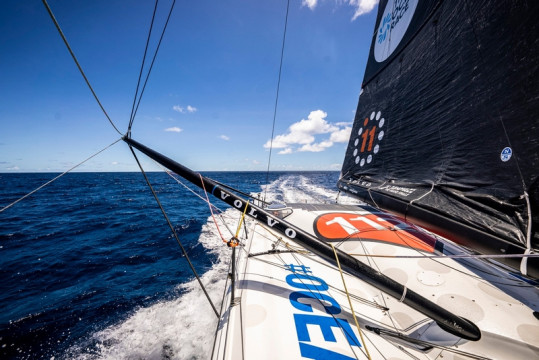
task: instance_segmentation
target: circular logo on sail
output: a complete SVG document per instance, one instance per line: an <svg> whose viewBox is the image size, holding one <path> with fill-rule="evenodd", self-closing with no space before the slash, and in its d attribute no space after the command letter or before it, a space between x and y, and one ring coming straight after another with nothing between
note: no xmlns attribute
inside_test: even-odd
<svg viewBox="0 0 539 360"><path fill-rule="evenodd" d="M509 161L512 155L512 149L509 147L505 147L502 151L500 155L500 157L503 162L505 162Z"/></svg>
<svg viewBox="0 0 539 360"><path fill-rule="evenodd" d="M383 128L386 121L381 115L381 111L373 111L369 117L366 117L357 132L358 137L354 141L354 147L353 155L355 159L355 163L360 165L361 167L372 162L373 158L380 150L380 143L383 139L385 134Z"/></svg>
<svg viewBox="0 0 539 360"><path fill-rule="evenodd" d="M418 3L418 0L389 0L386 5L383 15L380 21L376 36L374 50L374 56L376 61L379 62L385 61L393 52L396 49L403 38L409 26Z"/></svg>

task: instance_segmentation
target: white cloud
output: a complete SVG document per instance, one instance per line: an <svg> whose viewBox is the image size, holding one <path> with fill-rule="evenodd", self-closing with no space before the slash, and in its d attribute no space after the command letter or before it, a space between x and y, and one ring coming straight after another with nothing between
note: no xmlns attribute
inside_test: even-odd
<svg viewBox="0 0 539 360"><path fill-rule="evenodd" d="M352 21L356 19L358 17L364 14L366 14L373 10L376 5L378 4L379 0L349 0L349 4L354 7L356 8L355 12L352 18Z"/></svg>
<svg viewBox="0 0 539 360"><path fill-rule="evenodd" d="M292 133L320 134L330 132L334 130L335 126L328 123L325 119L327 117L327 113L321 110L317 110L310 113L307 120L303 119L300 121L291 125L290 129Z"/></svg>
<svg viewBox="0 0 539 360"><path fill-rule="evenodd" d="M7 170L12 171L16 171L21 169L17 166L14 166L12 167L7 168Z"/></svg>
<svg viewBox="0 0 539 360"><path fill-rule="evenodd" d="M330 141L340 143L344 143L348 142L351 133L352 127L348 126L346 126L346 127L340 130L331 133L330 137Z"/></svg>
<svg viewBox="0 0 539 360"><path fill-rule="evenodd" d="M368 13L373 10L376 5L378 4L379 0L344 0L344 4L345 3L356 9L352 18L352 21L356 19L360 16ZM308 7L310 10L314 10L318 4L319 0L302 0L302 6ZM343 1L343 0L334 0L339 6Z"/></svg>
<svg viewBox="0 0 539 360"><path fill-rule="evenodd" d="M307 144L302 146L298 151L303 152L319 152L323 151L327 148L333 146L333 142L328 140L319 143L313 144Z"/></svg>
<svg viewBox="0 0 539 360"><path fill-rule="evenodd" d="M187 105L187 107L183 107L179 105L174 105L173 108L174 111L178 112L183 114L187 112L189 113L193 113L197 111L198 110L197 108L190 105Z"/></svg>
<svg viewBox="0 0 539 360"><path fill-rule="evenodd" d="M291 148L287 148L283 150L282 150L279 152L277 153L282 155L286 154L289 154L293 152Z"/></svg>
<svg viewBox="0 0 539 360"><path fill-rule="evenodd" d="M116 161L111 162L112 165L116 165L120 164Z"/></svg>
<svg viewBox="0 0 539 360"><path fill-rule="evenodd" d="M315 140L314 136L309 135L300 133L291 133L284 135L278 135L274 138L272 144L269 139L264 146L264 148L271 148L269 147L278 148L285 148L292 144L307 144L312 142Z"/></svg>
<svg viewBox="0 0 539 360"><path fill-rule="evenodd" d="M226 141L229 141L230 139L228 136L224 135L220 135L220 138Z"/></svg>
<svg viewBox="0 0 539 360"><path fill-rule="evenodd" d="M182 129L178 127L169 127L171 128L167 128L163 131L170 132L176 132L178 133L182 131Z"/></svg>
<svg viewBox="0 0 539 360"><path fill-rule="evenodd" d="M325 119L327 117L327 113L321 110L317 110L310 113L307 119L303 119L291 125L287 134L277 135L273 140L273 145L270 140L264 144L265 149L271 146L274 148L286 148L293 144L309 144L315 141L314 135L327 133L338 130L338 128L328 123Z"/></svg>
<svg viewBox="0 0 539 360"><path fill-rule="evenodd" d="M260 162L256 160L252 160L252 163L255 165L259 165L260 163Z"/></svg>
<svg viewBox="0 0 539 360"><path fill-rule="evenodd" d="M295 123L290 126L287 133L278 135L274 137L273 142L269 140L264 144L264 148L270 148L270 147L282 149L279 153L281 155L293 153L296 146L296 151L304 152L308 151L313 152L319 152L331 147L336 143L347 142L351 131L350 123L341 122L336 124L329 123L326 119L327 113L321 110L311 111L307 119L303 119ZM317 140L317 136L324 134L329 134L329 138Z"/></svg>
<svg viewBox="0 0 539 360"><path fill-rule="evenodd" d="M313 10L316 6L318 2L318 0L302 0L302 6L306 6L310 9Z"/></svg>

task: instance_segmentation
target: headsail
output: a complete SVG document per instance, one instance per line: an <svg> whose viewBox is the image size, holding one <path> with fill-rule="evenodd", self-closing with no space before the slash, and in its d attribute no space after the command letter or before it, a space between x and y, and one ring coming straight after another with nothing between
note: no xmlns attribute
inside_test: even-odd
<svg viewBox="0 0 539 360"><path fill-rule="evenodd" d="M339 184L340 188L357 196L367 202L401 215L416 223L487 254L502 253L524 253L539 250L539 93L539 2L516 2L507 0L457 1L381 0L361 94ZM533 277L539 277L539 263L536 258L524 260L524 267L519 260L507 260L510 265Z"/></svg>

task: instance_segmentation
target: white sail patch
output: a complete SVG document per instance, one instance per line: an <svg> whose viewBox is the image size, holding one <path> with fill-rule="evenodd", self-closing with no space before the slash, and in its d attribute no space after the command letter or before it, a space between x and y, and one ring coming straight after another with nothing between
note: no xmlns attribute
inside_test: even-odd
<svg viewBox="0 0 539 360"><path fill-rule="evenodd" d="M509 147L505 147L502 151L500 155L501 161L506 162L510 160L512 156L512 149Z"/></svg>
<svg viewBox="0 0 539 360"><path fill-rule="evenodd" d="M384 137L385 133L382 129L387 120L382 115L381 111L373 111L370 116L365 118L361 126L357 132L358 136L354 142L354 148L353 155L355 158L355 163L360 165L361 167L372 162L375 154L377 154L380 150L380 143Z"/></svg>
<svg viewBox="0 0 539 360"><path fill-rule="evenodd" d="M377 31L374 49L374 57L377 62L383 62L393 53L400 43L404 36L410 24L417 6L419 0L389 0L386 6Z"/></svg>

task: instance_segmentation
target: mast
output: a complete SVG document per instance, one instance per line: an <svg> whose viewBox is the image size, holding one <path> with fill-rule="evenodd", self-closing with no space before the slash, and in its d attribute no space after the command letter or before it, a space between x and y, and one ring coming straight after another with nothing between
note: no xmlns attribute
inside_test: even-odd
<svg viewBox="0 0 539 360"><path fill-rule="evenodd" d="M269 226L274 230L289 238L332 264L336 263L332 247L299 228L275 216L261 208L226 190L218 184L210 179L205 177L161 154L126 136L122 138L125 142L198 187L205 189L217 198L254 219ZM481 335L479 328L473 323L448 311L399 283L357 260L343 251L336 249L342 268L346 271L387 294L397 299L401 299L402 302L432 319L443 329L454 335L470 340L476 341L480 339Z"/></svg>

